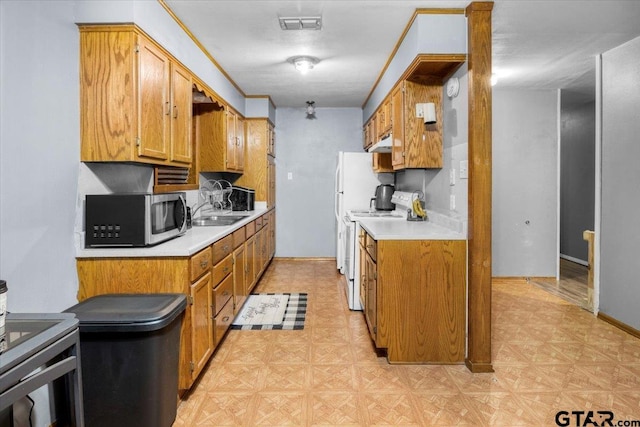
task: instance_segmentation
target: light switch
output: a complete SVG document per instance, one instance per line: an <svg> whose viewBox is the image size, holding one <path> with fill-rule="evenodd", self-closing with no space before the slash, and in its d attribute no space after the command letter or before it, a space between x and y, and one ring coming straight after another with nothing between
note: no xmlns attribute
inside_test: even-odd
<svg viewBox="0 0 640 427"><path fill-rule="evenodd" d="M456 204L455 195L451 194L453 195L450 195L450 210L455 210L456 208Z"/></svg>
<svg viewBox="0 0 640 427"><path fill-rule="evenodd" d="M456 170L452 168L451 170L450 168L450 186L454 186L456 183Z"/></svg>
<svg viewBox="0 0 640 427"><path fill-rule="evenodd" d="M463 179L468 179L468 160L462 160L464 161L460 161L460 178Z"/></svg>
<svg viewBox="0 0 640 427"><path fill-rule="evenodd" d="M292 180L293 178L293 174L292 172L288 172L287 174L287 178L288 180Z"/></svg>

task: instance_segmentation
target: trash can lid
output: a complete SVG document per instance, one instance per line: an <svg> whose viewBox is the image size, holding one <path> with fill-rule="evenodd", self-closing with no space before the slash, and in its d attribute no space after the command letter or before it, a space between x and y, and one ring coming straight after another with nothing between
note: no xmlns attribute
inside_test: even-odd
<svg viewBox="0 0 640 427"><path fill-rule="evenodd" d="M92 297L64 311L66 312L75 313L79 321L80 332L144 332L158 330L168 325L186 309L186 297L182 294L106 294Z"/></svg>

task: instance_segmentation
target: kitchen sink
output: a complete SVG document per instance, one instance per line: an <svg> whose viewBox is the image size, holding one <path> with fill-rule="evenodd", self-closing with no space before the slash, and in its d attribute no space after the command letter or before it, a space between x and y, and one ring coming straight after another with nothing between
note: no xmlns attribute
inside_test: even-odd
<svg viewBox="0 0 640 427"><path fill-rule="evenodd" d="M232 215L215 215L213 216L205 216L196 218L192 220L192 226L226 226L231 225L247 217L246 216Z"/></svg>

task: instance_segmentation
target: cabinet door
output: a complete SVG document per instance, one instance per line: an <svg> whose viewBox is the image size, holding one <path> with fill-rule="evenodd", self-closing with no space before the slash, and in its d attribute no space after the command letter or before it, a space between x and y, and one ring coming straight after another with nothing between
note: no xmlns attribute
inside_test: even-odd
<svg viewBox="0 0 640 427"><path fill-rule="evenodd" d="M181 163L190 164L192 159L191 145L191 138L192 128L191 124L192 116L192 79L190 73L182 67L176 64L172 64L172 72L171 79L172 85L171 138L171 161Z"/></svg>
<svg viewBox="0 0 640 427"><path fill-rule="evenodd" d="M392 163L391 153L373 153L373 168L374 172L380 173L387 172L394 172L393 168Z"/></svg>
<svg viewBox="0 0 640 427"><path fill-rule="evenodd" d="M269 227L267 224L262 230L263 238L262 236L261 255L261 271L265 270L269 260L268 256L269 250Z"/></svg>
<svg viewBox="0 0 640 427"><path fill-rule="evenodd" d="M274 257L275 253L275 243L276 245L275 238L275 210L272 210L269 215L269 237L268 235L269 243L269 248L268 259L270 260Z"/></svg>
<svg viewBox="0 0 640 427"><path fill-rule="evenodd" d="M256 283L255 260L255 249L256 245L255 234L248 239L246 243L245 266L245 278L247 289L247 295L249 295Z"/></svg>
<svg viewBox="0 0 640 427"><path fill-rule="evenodd" d="M365 150L368 149L369 145L370 135L369 137L370 127L370 122L364 126L363 133L363 147Z"/></svg>
<svg viewBox="0 0 640 427"><path fill-rule="evenodd" d="M234 251L233 256L234 263L233 266L233 272L234 282L233 286L234 304L234 314L236 314L241 308L247 297L245 257L245 245L243 244Z"/></svg>
<svg viewBox="0 0 640 427"><path fill-rule="evenodd" d="M227 138L226 149L226 168L234 170L237 168L236 161L235 153L236 149L236 114L230 110L227 110L226 119L226 134Z"/></svg>
<svg viewBox="0 0 640 427"><path fill-rule="evenodd" d="M234 152L235 160L235 166L236 170L240 171L244 171L245 147L245 124L244 120L240 117L236 116L235 127L235 133L236 143Z"/></svg>
<svg viewBox="0 0 640 427"><path fill-rule="evenodd" d="M191 285L191 294L192 304L190 308L191 313L192 358L191 356L192 370L192 379L195 380L211 355L213 350L212 300L211 285L211 273L208 273L199 280Z"/></svg>
<svg viewBox="0 0 640 427"><path fill-rule="evenodd" d="M367 306L367 290L368 288L367 283L367 279L366 270L367 272L366 263L366 249L363 244L359 244L359 267L360 265L359 273L360 301L364 311L366 312Z"/></svg>
<svg viewBox="0 0 640 427"><path fill-rule="evenodd" d="M381 136L386 136L391 130L391 125L392 121L391 114L391 98L392 97L388 96L383 102L381 109L382 109Z"/></svg>
<svg viewBox="0 0 640 427"><path fill-rule="evenodd" d="M394 89L392 93L391 104L391 119L393 126L393 135L391 159L393 169L403 169L404 167L405 150L404 121L404 87L402 83L399 83Z"/></svg>
<svg viewBox="0 0 640 427"><path fill-rule="evenodd" d="M377 338L377 266L371 257L367 253L365 261L367 290L366 288L366 297L365 318L372 338L375 342Z"/></svg>
<svg viewBox="0 0 640 427"><path fill-rule="evenodd" d="M268 145L267 154L275 157L275 131L272 125L269 122L268 127Z"/></svg>
<svg viewBox="0 0 640 427"><path fill-rule="evenodd" d="M254 269L255 281L262 271L263 265L263 253L262 253L264 233L264 228L257 231L255 236Z"/></svg>
<svg viewBox="0 0 640 427"><path fill-rule="evenodd" d="M276 198L276 167L274 158L268 156L267 159L267 208L271 208L275 206Z"/></svg>
<svg viewBox="0 0 640 427"><path fill-rule="evenodd" d="M170 65L169 58L151 42L140 36L138 37L139 45L138 59L139 63L139 84L137 96L138 106L137 116L138 128L138 156L162 160L168 159L168 146L170 135Z"/></svg>

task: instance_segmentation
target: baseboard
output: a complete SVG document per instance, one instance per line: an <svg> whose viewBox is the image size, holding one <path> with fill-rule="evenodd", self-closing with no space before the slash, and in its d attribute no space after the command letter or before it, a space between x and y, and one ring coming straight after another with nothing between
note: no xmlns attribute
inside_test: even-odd
<svg viewBox="0 0 640 427"><path fill-rule="evenodd" d="M586 267L588 267L589 266L588 261L585 261L568 255L560 254L560 258L582 265Z"/></svg>
<svg viewBox="0 0 640 427"><path fill-rule="evenodd" d="M640 330L634 328L600 311L597 316L599 320L600 319L624 331L637 338L640 338Z"/></svg>
<svg viewBox="0 0 640 427"><path fill-rule="evenodd" d="M494 283L525 283L527 282L526 278L522 277L508 276L501 276L499 277L492 277L491 281Z"/></svg>
<svg viewBox="0 0 640 427"><path fill-rule="evenodd" d="M336 257L274 257L274 260L293 261L336 261Z"/></svg>
<svg viewBox="0 0 640 427"><path fill-rule="evenodd" d="M524 283L528 283L532 281L544 281L557 280L554 276L545 277L547 276L526 277L516 276L501 276L499 277L492 277L492 283L517 283L521 284Z"/></svg>
<svg viewBox="0 0 640 427"><path fill-rule="evenodd" d="M494 370L491 363L485 362L473 362L469 359L465 359L465 364L468 369L473 373L492 373L495 371Z"/></svg>

